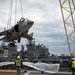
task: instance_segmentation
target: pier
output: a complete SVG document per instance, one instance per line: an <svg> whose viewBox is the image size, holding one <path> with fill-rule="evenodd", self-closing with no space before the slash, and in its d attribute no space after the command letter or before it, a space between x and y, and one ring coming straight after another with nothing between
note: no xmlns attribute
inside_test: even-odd
<svg viewBox="0 0 75 75"><path fill-rule="evenodd" d="M22 75L64 75L62 74L67 75L72 75L72 72L58 72L53 74L47 73L42 73L39 71L33 71L35 70L31 71L31 70L27 72L22 72ZM0 75L16 75L16 70L0 70Z"/></svg>

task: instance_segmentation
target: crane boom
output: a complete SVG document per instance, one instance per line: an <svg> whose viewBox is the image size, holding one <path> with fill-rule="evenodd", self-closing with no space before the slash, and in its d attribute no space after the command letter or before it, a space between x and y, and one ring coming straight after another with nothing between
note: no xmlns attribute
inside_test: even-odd
<svg viewBox="0 0 75 75"><path fill-rule="evenodd" d="M64 27L66 35L68 46L71 57L73 53L74 55L75 53L75 1L73 0L59 0L61 12L62 13L62 17L64 25Z"/></svg>

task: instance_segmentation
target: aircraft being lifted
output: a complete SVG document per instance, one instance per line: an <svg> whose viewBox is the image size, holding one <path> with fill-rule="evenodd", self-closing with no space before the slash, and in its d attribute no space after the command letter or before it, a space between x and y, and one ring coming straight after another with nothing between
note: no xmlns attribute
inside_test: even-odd
<svg viewBox="0 0 75 75"><path fill-rule="evenodd" d="M1 38L0 41L3 40L1 41L8 42L13 42L14 40L18 40L18 44L21 40L21 37L26 38L30 40L34 39L31 37L31 33L29 36L28 33L29 29L31 28L34 23L34 22L27 19L21 18L17 23L17 24L10 29L8 30L6 30L2 32L0 32L0 36L5 36Z"/></svg>

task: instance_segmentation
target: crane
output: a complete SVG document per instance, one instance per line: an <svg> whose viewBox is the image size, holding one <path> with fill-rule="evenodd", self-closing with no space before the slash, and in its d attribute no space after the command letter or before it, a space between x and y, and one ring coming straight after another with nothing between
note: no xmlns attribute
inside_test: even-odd
<svg viewBox="0 0 75 75"><path fill-rule="evenodd" d="M71 57L74 55L75 55L75 0L59 0L60 7L63 21L64 25L64 27L66 35L68 46Z"/></svg>

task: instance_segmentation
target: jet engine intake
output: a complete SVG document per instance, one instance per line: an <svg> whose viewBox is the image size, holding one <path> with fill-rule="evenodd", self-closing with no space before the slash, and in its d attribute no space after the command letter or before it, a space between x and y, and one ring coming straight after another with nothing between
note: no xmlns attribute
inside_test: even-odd
<svg viewBox="0 0 75 75"><path fill-rule="evenodd" d="M19 32L19 25L17 24L14 26L14 30L17 32Z"/></svg>

